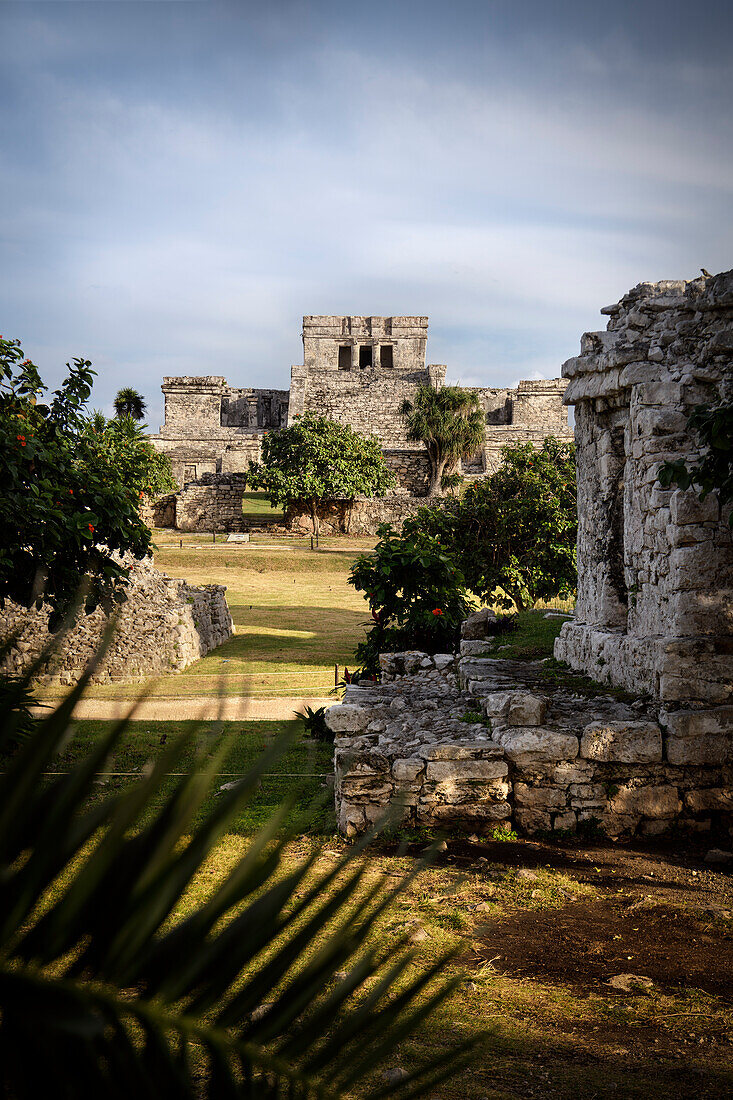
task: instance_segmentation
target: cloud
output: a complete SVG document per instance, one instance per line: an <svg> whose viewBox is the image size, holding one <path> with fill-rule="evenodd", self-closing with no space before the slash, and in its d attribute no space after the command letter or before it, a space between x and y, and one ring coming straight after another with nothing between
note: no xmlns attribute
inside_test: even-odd
<svg viewBox="0 0 733 1100"><path fill-rule="evenodd" d="M431 319L428 359L448 364L450 377L507 386L520 377L554 377L585 329L600 326L599 309L642 279L687 276L729 265L733 153L727 114L731 75L711 42L651 51L623 28L602 34L582 8L559 4L557 26L535 5L536 19L508 19L493 32L479 7L463 4L464 22L442 23L437 6L412 25L397 4L378 50L368 26L383 25L388 10L378 3L366 13L301 3L255 9L253 5L56 5L12 16L3 82L13 109L0 118L3 264L4 330L19 335L52 379L70 354L87 354L99 368L99 404L126 383L144 390L154 416L159 416L161 374L216 373L242 384L288 386L290 364L300 360L299 322L303 313L427 313Z"/></svg>

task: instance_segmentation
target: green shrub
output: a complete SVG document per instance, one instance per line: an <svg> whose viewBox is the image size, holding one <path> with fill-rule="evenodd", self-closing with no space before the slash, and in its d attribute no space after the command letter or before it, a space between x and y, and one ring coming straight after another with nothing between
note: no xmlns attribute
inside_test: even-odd
<svg viewBox="0 0 733 1100"><path fill-rule="evenodd" d="M365 641L357 647L356 656L366 670L377 671L379 652L417 649L430 653L443 652L455 648L460 624L471 609L463 575L436 537L416 529L407 536L400 534L387 524L377 529L380 539L373 554L360 556L352 569L348 582L366 594L373 621Z"/></svg>
<svg viewBox="0 0 733 1100"><path fill-rule="evenodd" d="M302 721L306 735L319 742L333 742L334 738L334 734L329 728L325 720L325 708L321 707L314 710L309 706L305 706L303 713L295 712Z"/></svg>

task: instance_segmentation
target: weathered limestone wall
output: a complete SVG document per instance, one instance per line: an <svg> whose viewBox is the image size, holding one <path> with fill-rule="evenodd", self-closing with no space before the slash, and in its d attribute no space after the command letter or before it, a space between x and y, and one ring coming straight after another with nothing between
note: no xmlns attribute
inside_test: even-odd
<svg viewBox="0 0 733 1100"><path fill-rule="evenodd" d="M240 532L246 527L242 511L242 501L246 486L246 474L231 473L227 474L207 474L196 480L186 484L182 491L177 494L176 511L176 528L184 532L203 531Z"/></svg>
<svg viewBox="0 0 733 1100"><path fill-rule="evenodd" d="M165 421L158 434L150 437L156 448L170 457L174 477L181 486L206 474L226 473L246 471L250 460L257 461L260 457L262 436L265 431L281 428L287 421L288 391L273 390L241 389L230 387L223 376L186 377L164 377L162 388L165 400Z"/></svg>
<svg viewBox="0 0 733 1100"><path fill-rule="evenodd" d="M604 312L610 316L608 331L583 336L580 356L565 363L563 373L570 381L564 401L576 407L579 519L578 552L579 584L576 622L565 626L556 645L555 656L599 679L651 694L665 705L666 758L678 762L733 763L733 541L725 519L712 496L700 503L694 491L663 490L656 481L661 461L695 455L695 441L686 423L693 405L733 396L733 271L711 278L640 285Z"/></svg>
<svg viewBox="0 0 733 1100"><path fill-rule="evenodd" d="M381 523L389 523L399 528L406 517L414 514L419 508L431 503L435 498L401 495L381 498L357 498L352 502L345 500L333 500L323 504L319 511L320 533L324 535L347 534L354 536L374 535ZM297 534L310 534L312 530L312 520L309 510L293 507L286 513L284 523L287 529Z"/></svg>
<svg viewBox="0 0 733 1100"><path fill-rule="evenodd" d="M183 669L228 639L235 632L225 596L226 588L220 585L195 587L156 570L149 558L134 564L127 588L127 600L122 604L116 630L105 658L92 677L92 682L135 681L154 675ZM77 681L99 646L108 618L100 606L92 615L81 614L40 676L39 682L69 684ZM47 609L29 610L9 602L0 616L0 635L5 638L19 630L17 643L0 664L2 672L16 675L26 669L41 652L50 639Z"/></svg>

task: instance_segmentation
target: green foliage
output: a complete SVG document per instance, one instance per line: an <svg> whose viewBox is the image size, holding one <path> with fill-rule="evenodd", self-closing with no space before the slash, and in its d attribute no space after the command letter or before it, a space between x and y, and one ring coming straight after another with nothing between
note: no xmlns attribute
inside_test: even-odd
<svg viewBox="0 0 733 1100"><path fill-rule="evenodd" d="M107 420L101 413L95 412L83 429L83 438L87 462L113 469L124 486L137 494L138 499L153 498L176 491L177 485L173 477L169 457L157 451L144 433L144 428L129 416Z"/></svg>
<svg viewBox="0 0 733 1100"><path fill-rule="evenodd" d="M408 438L415 442L421 442L426 446L431 472L430 493L439 493L460 483L461 477L455 471L460 461L474 455L483 442L485 419L476 394L456 386L445 386L438 390L429 385L420 385L413 401L404 400L399 410L406 421Z"/></svg>
<svg viewBox="0 0 733 1100"><path fill-rule="evenodd" d="M700 489L699 499L703 500L711 493L716 493L721 509L733 501L733 403L720 402L714 405L701 405L694 408L688 420L688 427L697 434L698 441L703 453L697 461L689 463L683 459L664 463L659 470L659 480L662 486L667 488L674 484L685 490L693 485ZM729 517L729 525L733 528L733 509Z"/></svg>
<svg viewBox="0 0 733 1100"><path fill-rule="evenodd" d="M491 836L491 840L498 842L515 842L519 840L519 835L510 827L498 826L493 829Z"/></svg>
<svg viewBox="0 0 733 1100"><path fill-rule="evenodd" d="M360 556L351 570L349 581L358 591L365 592L374 622L365 640L356 650L357 659L370 671L378 671L378 653L415 648L432 653L453 649L461 621L471 610L463 576L450 555L445 552L436 538L418 529L408 536L397 533L388 523L378 529L379 539L373 554Z"/></svg>
<svg viewBox="0 0 733 1100"><path fill-rule="evenodd" d="M319 507L323 501L336 498L351 501L358 495L381 496L394 484L394 477L386 467L380 444L376 439L366 439L353 431L350 427L308 412L285 429L264 434L262 446L262 462L249 462L248 487L265 491L273 507L305 506L310 512L315 532L319 527Z"/></svg>
<svg viewBox="0 0 733 1100"><path fill-rule="evenodd" d="M70 715L83 694L90 668L75 689L14 755L0 776L0 1077L2 1094L24 1100L46 1095L124 1097L306 1099L360 1094L369 1098L420 1095L460 1068L455 1050L441 1052L397 1083L369 1085L364 1080L421 1027L459 982L436 983L450 955L410 973L414 951L384 945L375 933L387 905L415 876L391 890L368 874L361 843L322 870L317 865L318 849L296 864L286 854L291 835L282 828L286 807L255 837L241 860L203 901L189 901L185 917L175 911L237 811L246 803L285 746L281 737L238 782L224 789L208 811L199 815L228 750L204 736L191 770L179 775L153 815L147 810L196 742L195 732L172 741L134 784L93 801L97 774L106 768L128 722L117 722L67 771L53 765L68 735ZM7 717L0 723L0 744L8 739Z"/></svg>
<svg viewBox="0 0 733 1100"><path fill-rule="evenodd" d="M14 749L21 742L29 737L36 727L36 720L31 712L32 708L40 705L31 687L24 679L0 673L0 714L5 716L8 726L8 749ZM11 733L10 726L14 727Z"/></svg>
<svg viewBox="0 0 733 1100"><path fill-rule="evenodd" d="M306 734L315 740L321 742L334 742L334 734L327 725L325 719L325 707L320 707L315 710L309 706L305 706L302 714L295 712L301 718Z"/></svg>
<svg viewBox="0 0 733 1100"><path fill-rule="evenodd" d="M152 535L139 516L139 492L133 484L126 484L117 467L119 453L97 442L84 412L95 374L88 360L74 359L66 378L48 404L40 400L46 389L33 362L24 358L19 341L0 340L0 513L4 519L0 531L0 607L8 597L27 607L44 597L52 607L51 625L54 630L74 598L85 575L90 579L86 610L91 610L101 600L120 599L128 571L112 558L112 551L131 552L137 559L149 554ZM121 437L120 451L127 445Z"/></svg>
<svg viewBox="0 0 733 1100"><path fill-rule="evenodd" d="M139 422L144 418L146 410L146 404L142 396L137 391L130 387L124 387L118 391L113 403L115 411L115 416L120 419L125 418L129 418Z"/></svg>
<svg viewBox="0 0 733 1100"><path fill-rule="evenodd" d="M428 532L438 538L463 571L468 588L481 599L508 608L515 604L520 610L533 605L537 600L573 596L577 582L576 561L577 514L574 446L548 436L539 449L528 443L502 448L502 465L492 474L470 485L461 499L421 509L403 524L403 534L410 538L419 532Z"/></svg>

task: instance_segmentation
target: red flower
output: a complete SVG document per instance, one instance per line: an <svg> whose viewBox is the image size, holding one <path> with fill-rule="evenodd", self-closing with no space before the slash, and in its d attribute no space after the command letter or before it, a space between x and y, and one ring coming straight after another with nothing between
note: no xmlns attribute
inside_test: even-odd
<svg viewBox="0 0 733 1100"><path fill-rule="evenodd" d="M26 440L24 435L19 435L16 437L18 442L19 442L21 447L25 447L26 445Z"/></svg>
<svg viewBox="0 0 733 1100"><path fill-rule="evenodd" d="M443 612L441 609L437 608L432 611L433 616L443 616Z"/></svg>
<svg viewBox="0 0 733 1100"><path fill-rule="evenodd" d="M90 523L88 526L90 533L93 533L95 529L95 527Z"/></svg>
<svg viewBox="0 0 733 1100"><path fill-rule="evenodd" d="M69 494L73 495L73 489L69 489Z"/></svg>

